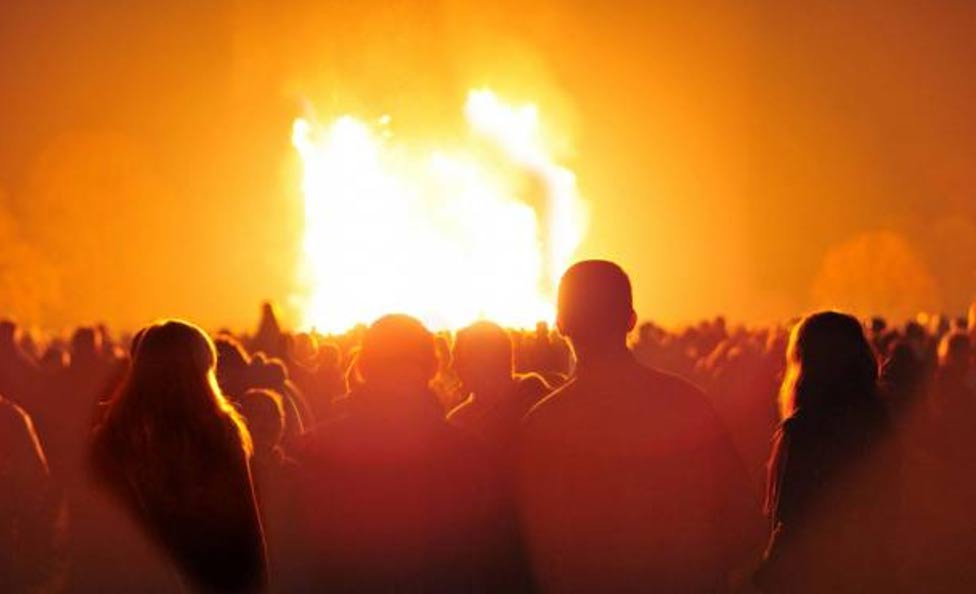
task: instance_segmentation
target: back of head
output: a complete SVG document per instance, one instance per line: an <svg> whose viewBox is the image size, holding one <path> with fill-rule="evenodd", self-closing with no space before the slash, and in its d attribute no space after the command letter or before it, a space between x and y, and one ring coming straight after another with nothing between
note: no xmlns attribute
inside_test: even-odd
<svg viewBox="0 0 976 594"><path fill-rule="evenodd" d="M240 342L231 336L225 334L217 337L214 341L216 356L216 373L219 385L225 394L236 397L243 393L247 386L247 377L251 361L250 357Z"/></svg>
<svg viewBox="0 0 976 594"><path fill-rule="evenodd" d="M246 446L248 439L235 412L224 398L215 380L214 369L216 357L213 344L207 335L194 325L181 321L167 320L152 325L141 332L127 379L111 402L105 423L112 428L121 447L123 442L132 448L153 450L163 442L179 442L184 436L203 447L216 445ZM226 444L230 423L237 423L238 437L233 444Z"/></svg>
<svg viewBox="0 0 976 594"><path fill-rule="evenodd" d="M256 387L280 390L285 386L289 378L287 368L281 360L273 357L269 358L263 356L252 359L249 374L251 385Z"/></svg>
<svg viewBox="0 0 976 594"><path fill-rule="evenodd" d="M264 389L249 389L237 400L246 422L257 452L265 452L270 451L279 446L284 432L285 422L285 415L281 396L272 390Z"/></svg>
<svg viewBox="0 0 976 594"><path fill-rule="evenodd" d="M225 367L238 370L247 368L250 363L250 358L247 352L238 340L232 336L225 334L220 334L214 341L217 358L217 363L218 367Z"/></svg>
<svg viewBox="0 0 976 594"><path fill-rule="evenodd" d="M8 319L0 320L0 346L11 348L16 347L18 339L18 325L12 320Z"/></svg>
<svg viewBox="0 0 976 594"><path fill-rule="evenodd" d="M70 360L69 355L65 349L58 345L49 345L42 356L40 363L43 369L50 371L59 371L67 367Z"/></svg>
<svg viewBox="0 0 976 594"><path fill-rule="evenodd" d="M895 382L914 381L923 373L923 364L910 344L902 339L895 339L890 349L890 353L882 368L886 380L890 379Z"/></svg>
<svg viewBox="0 0 976 594"><path fill-rule="evenodd" d="M623 341L636 322L636 315L633 308L631 283L627 275L617 264L602 260L589 260L576 263L565 272L560 282L558 298L558 325L561 332L572 340L575 346L591 341Z"/></svg>
<svg viewBox="0 0 976 594"><path fill-rule="evenodd" d="M142 333L134 354L133 365L133 379L156 378L165 374L179 376L183 382L205 380L208 373L212 371L216 361L216 354L213 344L204 332L192 324L175 320L168 320L150 326Z"/></svg>
<svg viewBox="0 0 976 594"><path fill-rule="evenodd" d="M436 373L437 360L433 335L417 319L401 314L392 314L380 318L369 327L364 334L358 359L358 368L366 384L402 385L406 387L426 386Z"/></svg>
<svg viewBox="0 0 976 594"><path fill-rule="evenodd" d="M93 327L80 327L73 334L70 341L70 347L73 360L84 361L90 360L96 358L101 352L101 336L97 329Z"/></svg>
<svg viewBox="0 0 976 594"><path fill-rule="evenodd" d="M939 366L944 369L949 368L960 370L964 370L969 367L972 354L972 349L969 335L962 332L952 332L945 335L940 342L938 350Z"/></svg>
<svg viewBox="0 0 976 594"><path fill-rule="evenodd" d="M511 337L507 331L497 324L487 321L479 321L458 331L454 346L454 365L461 381L470 384L480 378L501 378L510 379L513 371L513 349Z"/></svg>
<svg viewBox="0 0 976 594"><path fill-rule="evenodd" d="M874 399L877 394L878 367L876 357L859 321L852 316L832 311L825 311L809 315L793 328L787 352L787 368L781 392L782 411L786 417L801 410L815 414Z"/></svg>

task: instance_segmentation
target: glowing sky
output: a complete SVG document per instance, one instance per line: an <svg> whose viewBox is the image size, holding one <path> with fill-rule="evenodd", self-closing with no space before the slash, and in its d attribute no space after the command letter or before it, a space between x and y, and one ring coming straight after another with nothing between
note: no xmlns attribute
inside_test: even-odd
<svg viewBox="0 0 976 594"><path fill-rule="evenodd" d="M959 310L976 292L976 95L973 3L881 1L779 3L567 2L529 0L489 2L194 2L6 2L0 9L0 243L0 309L51 328L99 319L130 327L161 315L181 315L208 326L251 324L259 300L273 297L297 321L288 299L297 289L302 233L301 167L291 143L291 122L313 110L324 122L345 113L368 120L390 113L398 136L431 145L454 139L464 127L460 106L469 88L489 86L514 102L533 102L558 125L560 150L591 205L591 225L579 253L618 259L634 276L638 310L645 316L674 323L721 311L748 320L779 318L809 307L831 303L903 313L919 306ZM864 290L862 262L885 264L872 267L871 287L900 299L886 302Z"/></svg>

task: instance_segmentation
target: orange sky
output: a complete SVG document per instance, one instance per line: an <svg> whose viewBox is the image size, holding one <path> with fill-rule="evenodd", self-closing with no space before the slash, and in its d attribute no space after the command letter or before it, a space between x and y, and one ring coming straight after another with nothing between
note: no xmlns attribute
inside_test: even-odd
<svg viewBox="0 0 976 594"><path fill-rule="evenodd" d="M826 303L902 314L919 307L959 310L976 292L976 43L976 5L963 2L756 2L747 9L727 2L675 3L552 1L334 3L242 0L237 2L62 2L2 3L0 13L0 308L48 329L101 319L129 327L162 315L182 315L209 326L249 324L262 297L285 301L294 292L301 219L297 158L289 144L291 121L312 106L323 118L345 112L368 116L391 113L400 135L424 138L448 134L459 124L451 119L469 86L489 85L516 100L533 100L564 132L568 159L591 206L591 228L580 255L617 258L633 274L640 314L672 323L721 312L746 320L776 319Z"/></svg>

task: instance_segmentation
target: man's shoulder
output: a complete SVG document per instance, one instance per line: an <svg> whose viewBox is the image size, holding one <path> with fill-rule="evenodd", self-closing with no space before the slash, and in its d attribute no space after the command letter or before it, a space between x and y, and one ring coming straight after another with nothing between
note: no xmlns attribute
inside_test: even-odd
<svg viewBox="0 0 976 594"><path fill-rule="evenodd" d="M621 372L619 376L606 378L596 381L582 381L576 378L552 392L530 409L524 420L525 425L542 424L574 413L581 409L610 407L639 416L643 413L657 415L660 410L666 410L671 414L682 414L690 416L713 416L712 408L703 391L692 383L676 375L653 368L646 367L635 362L633 366Z"/></svg>
<svg viewBox="0 0 976 594"><path fill-rule="evenodd" d="M545 422L548 418L559 415L560 411L572 406L572 402L579 391L577 379L573 378L558 388L545 395L529 409L523 418L523 426L529 427Z"/></svg>
<svg viewBox="0 0 976 594"><path fill-rule="evenodd" d="M707 399L703 390L691 382L677 375L656 368L640 365L641 371L646 379L648 391L669 395L700 404L707 404Z"/></svg>
<svg viewBox="0 0 976 594"><path fill-rule="evenodd" d="M679 376L661 370L644 367L646 380L642 396L650 408L665 408L667 413L665 416L674 420L683 420L697 425L701 423L708 425L713 425L719 421L711 402L703 390L691 382Z"/></svg>

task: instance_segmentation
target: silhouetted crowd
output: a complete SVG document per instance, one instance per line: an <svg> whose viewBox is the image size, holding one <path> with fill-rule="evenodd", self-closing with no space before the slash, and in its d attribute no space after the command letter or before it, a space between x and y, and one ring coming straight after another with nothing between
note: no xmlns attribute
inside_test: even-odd
<svg viewBox="0 0 976 594"><path fill-rule="evenodd" d="M69 339L34 336L10 321L0 322L0 593L476 593L971 592L976 590L976 378L976 305L968 320L929 316L898 325L826 311L771 327L730 326L722 317L676 330L636 321L629 278L616 264L585 260L568 269L559 287L557 329L507 330L484 320L453 333L432 333L411 316L393 314L339 336L285 331L267 304L255 334L207 333L186 322L163 319L128 337L102 327L79 327Z"/></svg>

